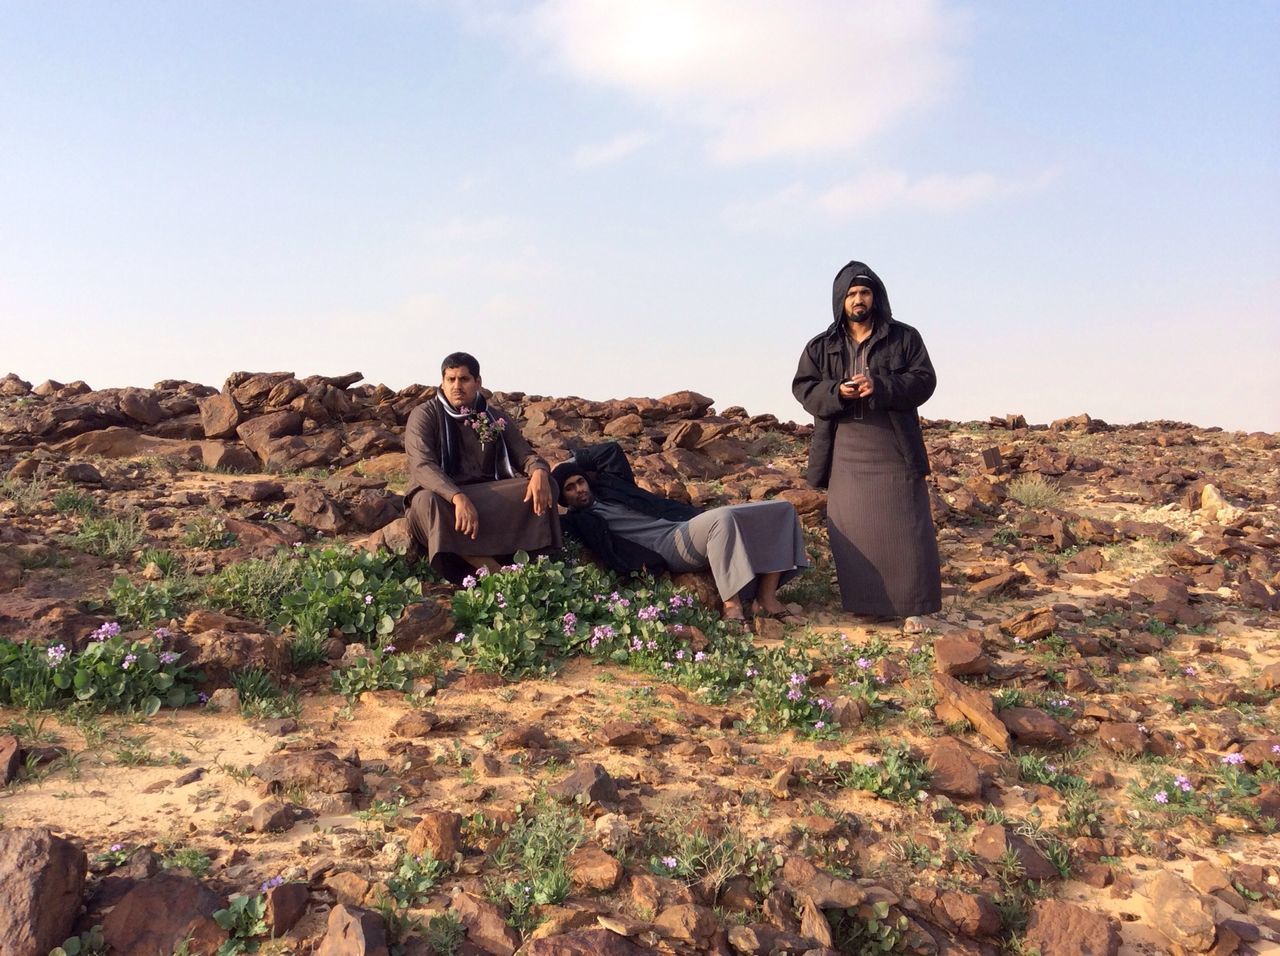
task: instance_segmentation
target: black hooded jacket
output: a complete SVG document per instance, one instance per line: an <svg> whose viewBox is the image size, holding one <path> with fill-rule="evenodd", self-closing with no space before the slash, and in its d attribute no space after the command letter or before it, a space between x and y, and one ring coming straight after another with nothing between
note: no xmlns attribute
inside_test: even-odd
<svg viewBox="0 0 1280 956"><path fill-rule="evenodd" d="M920 334L912 327L894 320L884 284L864 263L852 261L839 271L833 283L833 324L806 344L792 384L793 395L815 419L806 478L811 486L824 489L829 482L836 425L851 414L855 400L846 400L839 395L839 384L846 379L846 331L844 299L856 276L866 276L859 284L866 284L873 292L874 327L867 353L868 374L874 385L873 394L864 400L870 410L886 410L907 463L919 478L929 473L930 468L916 409L931 397L936 387L936 375Z"/></svg>
<svg viewBox="0 0 1280 956"><path fill-rule="evenodd" d="M573 458L556 466L552 473L558 487L562 487L567 478L577 474L585 477L597 499L622 505L644 515L683 522L701 513L698 508L645 491L635 484L633 473L625 454L617 443L607 442L576 450ZM570 509L562 518L562 527L592 551L615 573L624 574L646 570L656 574L666 569L666 562L656 552L611 533L605 520L590 511Z"/></svg>

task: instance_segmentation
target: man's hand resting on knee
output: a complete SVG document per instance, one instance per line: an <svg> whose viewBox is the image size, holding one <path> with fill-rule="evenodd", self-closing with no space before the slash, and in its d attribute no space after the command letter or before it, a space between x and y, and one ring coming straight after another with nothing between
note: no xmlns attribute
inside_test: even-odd
<svg viewBox="0 0 1280 956"><path fill-rule="evenodd" d="M524 500L526 503L531 501L535 515L541 516L552 506L549 472L539 467L533 473L529 480Z"/></svg>
<svg viewBox="0 0 1280 956"><path fill-rule="evenodd" d="M452 503L455 510L455 528L458 532L476 540L479 529L479 518L478 513L470 499L464 494L460 492L453 496Z"/></svg>

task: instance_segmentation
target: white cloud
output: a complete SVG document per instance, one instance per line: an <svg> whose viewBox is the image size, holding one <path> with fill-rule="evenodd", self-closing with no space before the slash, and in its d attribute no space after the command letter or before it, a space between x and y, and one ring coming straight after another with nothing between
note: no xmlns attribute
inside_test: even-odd
<svg viewBox="0 0 1280 956"><path fill-rule="evenodd" d="M1054 166L1030 177L1004 177L988 172L960 174L933 174L913 179L903 171L884 169L866 171L840 183L816 190L802 183L793 183L763 198L733 203L725 209L725 219L731 226L748 231L800 224L815 216L839 221L905 210L947 213L989 202L1005 200L1044 189L1057 179L1062 170Z"/></svg>
<svg viewBox="0 0 1280 956"><path fill-rule="evenodd" d="M808 0L543 0L527 12L499 21L488 16L479 22L491 27L498 21L509 34L549 55L555 67L583 82L619 91L675 121L705 130L711 157L726 163L775 158L819 158L858 152L870 138L905 115L939 101L957 69L951 50L966 32L966 17L945 9L942 0L901 0L863 4Z"/></svg>
<svg viewBox="0 0 1280 956"><path fill-rule="evenodd" d="M574 155L574 165L579 168L589 168L601 166L621 160L647 145L651 140L651 136L643 132L636 131L619 135L603 143L587 145L579 148Z"/></svg>

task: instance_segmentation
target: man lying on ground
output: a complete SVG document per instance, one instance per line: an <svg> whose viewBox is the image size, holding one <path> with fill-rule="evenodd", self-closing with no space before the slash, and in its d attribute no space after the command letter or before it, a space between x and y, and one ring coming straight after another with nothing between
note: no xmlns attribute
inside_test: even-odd
<svg viewBox="0 0 1280 956"><path fill-rule="evenodd" d="M749 602L754 614L786 620L789 613L776 596L779 586L809 566L798 516L790 502L777 500L719 507L704 511L638 488L624 451L612 441L577 450L571 459L556 466L551 475L560 488L560 502L569 509L563 520L565 529L595 553L613 571L624 574L641 570L685 572L710 570L724 605L724 618L744 621Z"/></svg>

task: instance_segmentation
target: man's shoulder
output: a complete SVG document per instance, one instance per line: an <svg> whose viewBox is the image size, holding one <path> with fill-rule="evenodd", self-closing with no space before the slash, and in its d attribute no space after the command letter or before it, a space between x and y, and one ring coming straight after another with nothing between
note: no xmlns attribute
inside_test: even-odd
<svg viewBox="0 0 1280 956"><path fill-rule="evenodd" d="M439 404L436 400L432 399L423 402L414 407L409 413L407 422L427 420L432 420L436 418L440 411Z"/></svg>
<svg viewBox="0 0 1280 956"><path fill-rule="evenodd" d="M905 339L913 338L918 340L922 338L920 332L913 326L895 319L891 319L889 323L888 330L889 334L898 336Z"/></svg>

